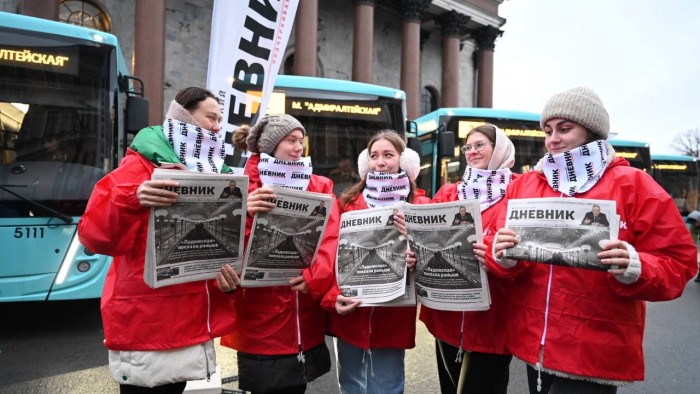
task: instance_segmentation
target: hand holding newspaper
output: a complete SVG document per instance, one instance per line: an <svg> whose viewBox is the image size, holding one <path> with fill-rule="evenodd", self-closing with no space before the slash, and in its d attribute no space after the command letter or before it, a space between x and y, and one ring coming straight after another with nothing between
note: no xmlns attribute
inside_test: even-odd
<svg viewBox="0 0 700 394"><path fill-rule="evenodd" d="M406 298L407 271L405 257L407 246L406 236L401 233L395 223L395 218L402 204L392 206L346 212L341 215L339 239L336 263L336 276L339 287L343 295L363 300L362 306L398 306L388 301ZM408 305L416 305L414 299Z"/></svg>
<svg viewBox="0 0 700 394"><path fill-rule="evenodd" d="M611 267L601 263L597 256L603 249L604 242L617 239L619 228L619 217L616 213L616 202L609 200L596 200L573 198L534 198L530 199L513 199L508 201L506 221L505 225L516 232L519 241L513 248L505 249L505 258L596 270L607 270Z"/></svg>
<svg viewBox="0 0 700 394"><path fill-rule="evenodd" d="M289 280L302 274L302 270L309 267L316 257L328 220L332 207L333 197L327 194L296 190L283 187L271 187L277 197L275 201L276 206L269 212L257 213L254 217L243 269L241 287L263 287L289 285Z"/></svg>
<svg viewBox="0 0 700 394"><path fill-rule="evenodd" d="M245 210L248 185L248 177L229 174L202 173L172 169L157 168L152 175L153 180L174 180L179 182L179 186L172 189L178 194L177 202L169 207L150 208L146 255L144 269L144 279L147 285L154 288L199 280L215 278L224 264L229 264L239 273L242 261L242 251L245 226Z"/></svg>

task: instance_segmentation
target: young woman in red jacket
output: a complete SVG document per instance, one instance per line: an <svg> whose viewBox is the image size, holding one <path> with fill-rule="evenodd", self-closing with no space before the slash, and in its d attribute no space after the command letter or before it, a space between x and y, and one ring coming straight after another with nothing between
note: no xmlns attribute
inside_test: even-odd
<svg viewBox="0 0 700 394"><path fill-rule="evenodd" d="M467 312L443 311L421 306L420 318L436 339L436 354L441 390L443 394L468 392L506 394L509 378L509 365L512 357L506 347L505 336L507 280L496 277L489 273L488 280L492 303L488 311ZM442 186L434 197L432 202L444 202L468 199L479 199L481 208L483 233L485 237L493 236L497 228L495 220L507 188L514 176L509 169L514 165L515 150L513 144L503 131L493 125L485 124L468 131L462 151L468 164L461 182ZM481 244L484 251L486 244Z"/></svg>
<svg viewBox="0 0 700 394"><path fill-rule="evenodd" d="M332 311L329 318L329 331L336 339L337 369L340 391L344 394L383 393L403 393L405 380L404 363L405 349L415 348L416 307L377 307L357 308L361 301L341 295L336 284L324 299L323 306ZM336 210L341 213L351 211L391 205L404 201L416 204L430 202L423 191L417 188L414 182L420 170L419 154L407 147L400 135L391 130L383 130L370 139L367 149L360 153L358 164L361 181L350 188L339 198ZM405 186L392 192L383 192L382 186ZM403 225L401 213L397 213L395 219L397 225ZM374 179L373 175L382 173L381 179Z"/></svg>
<svg viewBox="0 0 700 394"><path fill-rule="evenodd" d="M231 170L224 164L224 139L220 134L220 106L216 97L206 89L191 87L179 91L170 106L163 125L147 127L137 134L120 165L96 184L78 228L81 243L94 252L114 256L105 283L101 300L101 308L105 339L104 344L109 350L109 365L111 374L120 385L120 393L183 393L187 381L209 378L216 366L213 339L233 330L233 298L227 294L241 282L229 264L225 265L217 279L178 284L154 289L145 285L143 272L146 251L149 211L151 207L166 207L175 203L178 194L163 188L179 185L176 181L150 180L154 169L164 163L179 163L182 170L223 173ZM204 145L211 149L210 157L201 159L194 153L196 144Z"/></svg>
<svg viewBox="0 0 700 394"><path fill-rule="evenodd" d="M515 277L509 292L508 346L513 355L528 363L528 378L531 393L615 393L618 388L644 379L644 362L642 342L645 322L645 301L662 301L679 297L697 269L696 248L673 200L647 173L631 167L625 159L615 157L613 148L605 141L609 133L609 116L598 95L589 88L579 87L555 95L546 103L541 116L541 125L545 133L544 144L548 152L533 171L523 175L508 187L506 199L553 197L616 201L616 213L619 217L619 239L607 242L598 256L603 264L611 267L605 272L502 258L504 249L512 247L519 241L514 230L500 228L495 239L492 252L488 254L490 267ZM499 228L505 223L505 211L500 211Z"/></svg>
<svg viewBox="0 0 700 394"><path fill-rule="evenodd" d="M221 344L238 350L239 388L254 393L305 393L307 383L330 370L330 355L325 343L327 313L320 306L320 300L334 282L333 267L337 245L339 213L331 211L322 243L311 267L304 270L302 275L291 280L288 286L238 289L234 292L236 324L232 333L222 338ZM253 216L259 212L268 212L276 205L271 201L276 197L269 185L276 185L332 195L333 183L327 178L312 174L311 158L303 156L303 144L306 131L299 121L290 115L269 115L261 119L251 128L239 128L234 134L234 145L241 150L248 150L253 153L246 163L244 173L249 176L248 217L246 224L246 243L250 233ZM267 175L285 173L284 179Z"/></svg>

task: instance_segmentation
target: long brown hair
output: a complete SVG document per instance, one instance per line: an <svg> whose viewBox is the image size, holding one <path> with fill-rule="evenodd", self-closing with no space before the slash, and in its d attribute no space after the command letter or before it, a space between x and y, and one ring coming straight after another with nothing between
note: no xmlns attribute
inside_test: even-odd
<svg viewBox="0 0 700 394"><path fill-rule="evenodd" d="M369 140L367 147L367 151L362 153L369 154L374 143L380 140L386 140L392 144L400 155L404 152L406 146L401 136L394 130L385 129L380 131ZM365 176L358 182L346 190L339 199L341 207L344 208L349 204L355 201L362 192L363 192L366 185L366 173ZM417 187L416 183L409 176L410 190L407 200L410 204L413 202L414 191Z"/></svg>

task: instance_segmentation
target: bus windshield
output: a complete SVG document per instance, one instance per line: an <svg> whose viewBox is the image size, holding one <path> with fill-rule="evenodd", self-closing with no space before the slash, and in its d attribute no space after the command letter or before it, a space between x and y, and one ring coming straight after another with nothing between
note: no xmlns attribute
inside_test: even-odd
<svg viewBox="0 0 700 394"><path fill-rule="evenodd" d="M615 152L615 156L625 158L630 164L630 166L640 169L650 174L652 173L652 163L649 144L644 142L621 140L614 138L607 141L613 146Z"/></svg>
<svg viewBox="0 0 700 394"><path fill-rule="evenodd" d="M653 171L653 177L669 194L674 200L679 211L683 216L687 216L691 210L698 210L698 197L700 186L700 179L697 159L689 156L675 155L652 155Z"/></svg>
<svg viewBox="0 0 700 394"><path fill-rule="evenodd" d="M295 117L304 125L308 136L305 144L306 154L311 156L315 174L331 177L334 182L334 191L337 195L357 181L357 158L361 151L365 149L370 138L382 129L392 129L403 135L405 126L405 95L402 91L373 85L354 82L329 79L280 75L277 79L267 113L286 113Z"/></svg>
<svg viewBox="0 0 700 394"><path fill-rule="evenodd" d="M422 146L421 159L421 175L418 181L419 186L427 191L436 192L442 184L458 182L464 173L466 166L466 159L459 148L463 143L468 131L477 126L487 123L494 124L503 130L509 137L515 146L515 163L512 170L518 173L530 171L545 153L544 142L544 134L539 125L539 115L531 113L481 108L449 108L437 110L416 119L417 136L421 141ZM441 126L447 131L454 131L455 147L453 156L442 158L438 164L431 163L432 157L436 154L434 146L435 142L433 135Z"/></svg>
<svg viewBox="0 0 700 394"><path fill-rule="evenodd" d="M105 153L110 148L112 131L112 105L114 98L110 93L116 83L116 77L111 77L116 66L114 47L56 35L52 36L0 27L0 152L2 159L0 174L0 217L32 217L53 216L42 205L68 216L82 215L94 183L104 175L108 166Z"/></svg>

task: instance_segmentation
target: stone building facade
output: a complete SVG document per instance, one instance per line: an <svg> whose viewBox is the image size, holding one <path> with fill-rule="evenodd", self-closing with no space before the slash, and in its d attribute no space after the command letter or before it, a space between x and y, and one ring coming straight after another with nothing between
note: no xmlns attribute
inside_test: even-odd
<svg viewBox="0 0 700 394"><path fill-rule="evenodd" d="M504 0L300 0L293 32L287 47L282 74L296 74L368 82L406 90L409 119L439 107L474 106L490 107L492 102L493 57L494 45L506 20L498 16L498 7ZM151 102L151 121L160 122L169 102L180 88L191 86L205 86L210 40L210 31L213 0L92 0L86 1L32 0L0 0L0 11L28 14L50 19L65 19L70 13L76 21L97 9L108 15L109 31L118 37L126 59L136 75L146 81L146 94ZM307 29L316 22L315 34ZM93 8L78 8L86 4Z"/></svg>

